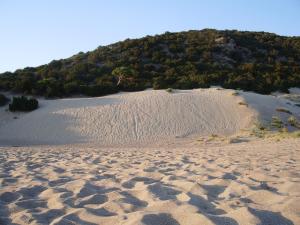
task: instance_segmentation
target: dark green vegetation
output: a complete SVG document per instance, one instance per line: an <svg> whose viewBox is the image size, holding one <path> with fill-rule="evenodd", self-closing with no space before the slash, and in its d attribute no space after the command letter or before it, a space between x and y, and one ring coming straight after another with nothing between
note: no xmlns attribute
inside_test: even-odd
<svg viewBox="0 0 300 225"><path fill-rule="evenodd" d="M9 100L5 95L1 94L0 95L0 107L6 105L7 104Z"/></svg>
<svg viewBox="0 0 300 225"><path fill-rule="evenodd" d="M13 73L4 73L0 75L0 89L28 94L41 95L48 97L56 97L67 96L78 93L93 96L99 96L120 91L135 91L147 88L162 89L168 88L187 89L202 87L208 87L212 85L220 85L226 88L249 90L266 94L277 90L286 91L290 87L300 87L300 37L285 37L263 32L222 31L206 29L205 30L174 33L167 33L155 36L149 36L139 39L127 40L107 46L100 47L93 51L85 53L81 52L67 59L55 60L46 65L18 70Z"/></svg>
<svg viewBox="0 0 300 225"><path fill-rule="evenodd" d="M20 96L22 97L13 97L12 103L10 104L9 105L9 110L14 112L15 111L32 111L38 108L38 101L36 99L32 98L28 98L24 96Z"/></svg>

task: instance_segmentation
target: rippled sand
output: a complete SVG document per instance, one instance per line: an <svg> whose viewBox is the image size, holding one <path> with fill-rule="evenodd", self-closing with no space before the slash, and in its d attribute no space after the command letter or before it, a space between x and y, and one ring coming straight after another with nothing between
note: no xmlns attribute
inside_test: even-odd
<svg viewBox="0 0 300 225"><path fill-rule="evenodd" d="M287 139L279 142L275 142L271 140L255 140L222 146L218 145L196 145L186 148L104 148L75 146L63 146L4 148L0 148L0 185L0 224L144 224L148 225L195 224L242 224L291 225L300 223L300 178L299 173L300 139Z"/></svg>

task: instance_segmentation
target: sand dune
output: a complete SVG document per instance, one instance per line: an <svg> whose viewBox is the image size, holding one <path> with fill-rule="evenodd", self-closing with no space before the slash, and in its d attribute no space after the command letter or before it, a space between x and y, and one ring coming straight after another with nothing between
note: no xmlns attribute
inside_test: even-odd
<svg viewBox="0 0 300 225"><path fill-rule="evenodd" d="M150 143L171 140L198 135L209 135L213 134L230 135L249 125L254 114L247 107L239 106L237 102L241 101L241 97L231 95L232 91L212 89L197 89L199 90L177 91L173 93L168 93L164 90L156 91L146 91L134 93L126 93L97 98L86 98L51 100L41 100L41 106L38 110L28 113L19 115L17 119L12 120L0 126L0 143L8 145L45 144L94 143L104 146L127 145L135 145L139 143Z"/></svg>
<svg viewBox="0 0 300 225"><path fill-rule="evenodd" d="M221 225L225 224L236 225L293 225L300 224L300 164L300 139L288 138L280 140L272 138L259 139L252 136L241 136L243 130L249 129L257 119L268 124L273 116L278 116L285 122L291 114L299 118L300 107L285 97L279 96L265 96L252 93L212 88L168 93L164 90L158 91L149 90L135 93L123 93L97 98L81 98L50 100L40 100L41 106L38 110L28 113L11 113L0 108L0 191L0 224L46 224L59 225L74 224L93 225L97 224L187 225L210 224ZM276 110L279 108L287 109L289 113ZM227 136L235 139L231 142Z"/></svg>
<svg viewBox="0 0 300 225"><path fill-rule="evenodd" d="M234 91L216 88L205 89L187 90L183 91L177 90L172 93L168 93L164 90L155 91L150 90L132 93L123 93L97 98L78 98L51 100L40 100L40 109L29 113L12 113L5 111L5 107L0 107L0 145L23 145L89 143L95 143L99 146L130 146L165 143L172 143L182 139L214 134L223 135L231 135L237 133L241 130L249 128L255 120L270 122L272 116L277 116L286 121L290 114L276 111L277 108L285 108L300 120L300 108L287 99L274 96L261 95L253 93L239 91L237 95L233 95ZM247 103L248 107L240 103Z"/></svg>

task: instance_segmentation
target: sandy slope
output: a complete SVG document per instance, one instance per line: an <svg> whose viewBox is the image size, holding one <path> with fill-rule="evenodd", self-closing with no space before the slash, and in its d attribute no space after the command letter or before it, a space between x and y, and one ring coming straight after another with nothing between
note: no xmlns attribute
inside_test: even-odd
<svg viewBox="0 0 300 225"><path fill-rule="evenodd" d="M151 143L163 140L171 140L198 135L225 134L232 134L249 125L253 116L251 110L244 106L239 106L240 97L231 95L232 91L212 89L197 89L199 90L179 91L170 94L163 90L155 91L150 90L141 92L120 94L97 98L86 98L51 100L41 100L41 106L38 110L18 116L18 119L11 119L5 124L0 125L0 143L10 145L39 144L63 144L83 142L94 142L100 145L134 145L140 143ZM8 112L1 112L7 116Z"/></svg>
<svg viewBox="0 0 300 225"><path fill-rule="evenodd" d="M70 146L62 146L6 148L0 148L0 185L0 224L89 224L131 224L160 225L236 224L293 225L300 224L299 208L300 194L300 167L299 163L300 151L300 139L290 139L279 142L261 140L221 146L203 146L183 148L94 148Z"/></svg>
<svg viewBox="0 0 300 225"><path fill-rule="evenodd" d="M249 128L256 119L267 122L275 115L285 122L290 114L276 111L277 108L285 108L298 118L300 117L300 108L283 96L266 96L240 91L238 95L234 95L232 90L222 90L214 88L183 91L168 93L164 91L146 91L135 93L124 93L98 98L81 98L53 100L40 100L41 106L38 110L28 113L10 113L0 107L0 198L0 224L54 224L61 225L76 224L93 225L98 224L191 225L195 224L238 225L293 225L300 224L300 164L300 139L291 139L276 141L276 139L238 138L231 145L222 137L204 137L211 134L228 135L238 135L240 130ZM16 145L34 145L36 146L10 147ZM248 106L239 104L247 102Z"/></svg>
<svg viewBox="0 0 300 225"><path fill-rule="evenodd" d="M294 104L296 103L300 103L300 102L296 102L288 100L285 95L269 96L271 95L262 95L250 92L239 92L243 97L250 107L254 109L257 113L258 120L264 123L269 123L271 120L272 116L275 116L280 118L283 122L287 122L288 117L292 115L299 119L300 119L300 107ZM289 111L290 111L291 114L277 111L278 108L283 108ZM298 97L300 97L299 94Z"/></svg>

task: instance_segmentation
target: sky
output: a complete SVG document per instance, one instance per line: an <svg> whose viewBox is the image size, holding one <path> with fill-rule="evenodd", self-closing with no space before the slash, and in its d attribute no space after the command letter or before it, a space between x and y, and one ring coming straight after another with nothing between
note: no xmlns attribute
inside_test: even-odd
<svg viewBox="0 0 300 225"><path fill-rule="evenodd" d="M90 51L101 45L106 45L129 38L137 38L149 35L161 34L167 31L172 32L191 30L198 30L206 28L246 30L253 31L264 31L289 36L300 36L300 0L0 0L0 72L11 71L18 69L46 64L55 59L67 58L81 51Z"/></svg>

